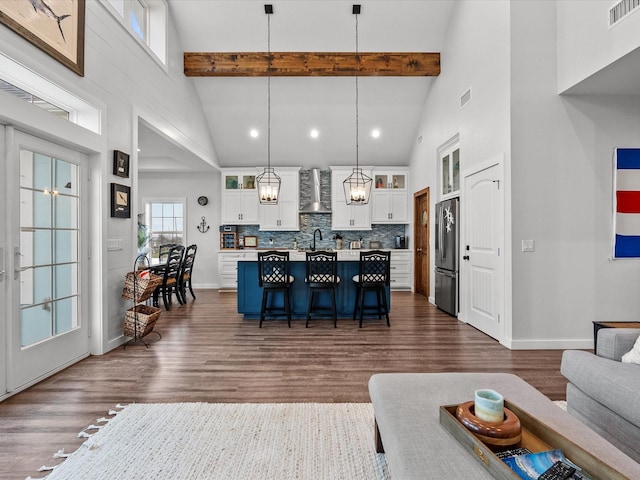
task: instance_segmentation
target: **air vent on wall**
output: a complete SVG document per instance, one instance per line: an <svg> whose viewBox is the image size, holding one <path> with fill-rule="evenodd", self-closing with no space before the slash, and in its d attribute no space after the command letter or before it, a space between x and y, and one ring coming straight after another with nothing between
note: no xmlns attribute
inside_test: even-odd
<svg viewBox="0 0 640 480"><path fill-rule="evenodd" d="M460 98L460 102L461 108L465 106L471 99L471 88L469 88Z"/></svg>
<svg viewBox="0 0 640 480"><path fill-rule="evenodd" d="M627 16L640 6L640 0L622 0L609 9L609 27L614 25Z"/></svg>

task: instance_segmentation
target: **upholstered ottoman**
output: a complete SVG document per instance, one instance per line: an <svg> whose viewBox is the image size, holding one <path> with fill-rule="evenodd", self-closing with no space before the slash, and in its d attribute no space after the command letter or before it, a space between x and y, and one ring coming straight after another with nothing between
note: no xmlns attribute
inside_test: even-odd
<svg viewBox="0 0 640 480"><path fill-rule="evenodd" d="M492 479L490 475L473 455L463 449L451 435L439 425L439 406L457 404L473 399L475 390L481 388L491 388L503 394L505 398L573 440L576 444L602 459L629 478L640 478L640 466L576 419L569 415L534 388L515 375L507 374L472 373L429 373L421 374L374 374L369 381L369 391L374 410L377 430L393 480L415 480Z"/></svg>

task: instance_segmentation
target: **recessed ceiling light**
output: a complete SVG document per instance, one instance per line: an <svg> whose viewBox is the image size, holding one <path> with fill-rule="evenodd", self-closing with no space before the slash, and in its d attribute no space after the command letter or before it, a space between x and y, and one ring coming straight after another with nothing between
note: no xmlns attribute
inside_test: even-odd
<svg viewBox="0 0 640 480"><path fill-rule="evenodd" d="M257 129L251 129L250 132L250 136L253 138L257 138L259 135L259 133Z"/></svg>
<svg viewBox="0 0 640 480"><path fill-rule="evenodd" d="M313 138L317 138L319 135L319 133L317 129L312 129L310 132L310 136Z"/></svg>
<svg viewBox="0 0 640 480"><path fill-rule="evenodd" d="M379 129L373 129L371 133L371 135L373 138L377 138L379 137L381 133Z"/></svg>

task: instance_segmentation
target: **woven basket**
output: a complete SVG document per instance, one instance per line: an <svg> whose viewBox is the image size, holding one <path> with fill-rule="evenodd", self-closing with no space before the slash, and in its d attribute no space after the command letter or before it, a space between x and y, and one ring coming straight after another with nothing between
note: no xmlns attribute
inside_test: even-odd
<svg viewBox="0 0 640 480"><path fill-rule="evenodd" d="M131 308L125 313L124 330L124 336L134 337L141 338L143 337L152 331L156 322L159 317L161 312L160 308L153 307L142 304Z"/></svg>
<svg viewBox="0 0 640 480"><path fill-rule="evenodd" d="M122 295L123 298L133 300L137 303L146 301L153 293L156 288L162 284L163 277L150 273L147 278L140 278L136 272L128 272L126 277ZM135 298L134 295L134 282L135 284Z"/></svg>

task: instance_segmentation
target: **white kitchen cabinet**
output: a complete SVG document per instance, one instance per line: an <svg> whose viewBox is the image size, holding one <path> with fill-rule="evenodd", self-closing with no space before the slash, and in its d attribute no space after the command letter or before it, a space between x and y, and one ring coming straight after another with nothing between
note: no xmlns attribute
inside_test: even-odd
<svg viewBox="0 0 640 480"><path fill-rule="evenodd" d="M411 260L412 256L411 251L407 250L391 250L390 273L391 273L390 284L391 289L395 290L412 289L411 280Z"/></svg>
<svg viewBox="0 0 640 480"><path fill-rule="evenodd" d="M299 231L299 172L300 168L279 168L275 167L275 172L281 179L281 183L278 203L274 205L259 204L259 222L261 231Z"/></svg>
<svg viewBox="0 0 640 480"><path fill-rule="evenodd" d="M257 261L257 251L222 251L218 253L218 265L221 289L237 289L237 261Z"/></svg>
<svg viewBox="0 0 640 480"><path fill-rule="evenodd" d="M409 223L409 210L408 206L409 202L408 189L408 169L397 168L392 170L383 170L373 169L373 176L374 184L371 195L371 223L376 224L392 224Z"/></svg>
<svg viewBox="0 0 640 480"><path fill-rule="evenodd" d="M221 223L226 224L259 224L259 204L256 183L256 179L259 172L255 167L248 169L222 169L221 210Z"/></svg>
<svg viewBox="0 0 640 480"><path fill-rule="evenodd" d="M371 230L371 208L370 203L365 205L347 205L344 193L343 182L353 171L353 167L330 167L332 178L332 193L331 197L332 203L332 230ZM371 170L366 168L362 168L363 173L371 178Z"/></svg>

